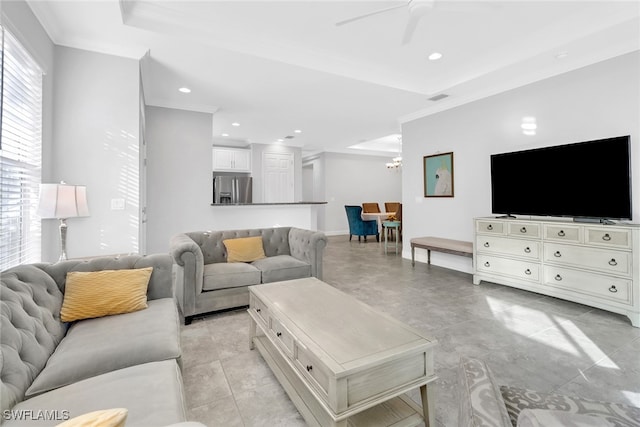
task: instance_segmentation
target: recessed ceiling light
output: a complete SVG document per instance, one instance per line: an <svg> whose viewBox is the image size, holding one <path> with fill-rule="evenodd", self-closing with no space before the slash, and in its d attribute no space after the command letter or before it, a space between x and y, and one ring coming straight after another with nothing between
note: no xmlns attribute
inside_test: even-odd
<svg viewBox="0 0 640 427"><path fill-rule="evenodd" d="M300 129L296 129L295 131L294 129L294 133L300 134L302 131Z"/></svg>
<svg viewBox="0 0 640 427"><path fill-rule="evenodd" d="M237 122L233 122L232 125L233 126L237 127L241 125Z"/></svg>
<svg viewBox="0 0 640 427"><path fill-rule="evenodd" d="M226 137L230 136L229 135L228 133L222 133L221 136Z"/></svg>
<svg viewBox="0 0 640 427"><path fill-rule="evenodd" d="M437 52L432 52L428 57L429 60L433 61L441 59L443 55L441 53Z"/></svg>
<svg viewBox="0 0 640 427"><path fill-rule="evenodd" d="M180 92L185 93L189 93L192 91L188 88L186 87L182 87L178 89Z"/></svg>
<svg viewBox="0 0 640 427"><path fill-rule="evenodd" d="M556 59L563 59L567 57L568 56L568 52L566 51L560 51L562 52L558 52L555 56Z"/></svg>
<svg viewBox="0 0 640 427"><path fill-rule="evenodd" d="M283 139L279 138L281 139L277 139L277 142L282 142L285 140Z"/></svg>

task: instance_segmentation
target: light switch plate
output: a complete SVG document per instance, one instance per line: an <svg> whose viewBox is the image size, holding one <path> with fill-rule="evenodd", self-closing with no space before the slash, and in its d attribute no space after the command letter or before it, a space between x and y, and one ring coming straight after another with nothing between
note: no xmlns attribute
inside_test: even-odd
<svg viewBox="0 0 640 427"><path fill-rule="evenodd" d="M115 199L111 199L111 210L124 210L125 208L125 199L123 198L113 198Z"/></svg>

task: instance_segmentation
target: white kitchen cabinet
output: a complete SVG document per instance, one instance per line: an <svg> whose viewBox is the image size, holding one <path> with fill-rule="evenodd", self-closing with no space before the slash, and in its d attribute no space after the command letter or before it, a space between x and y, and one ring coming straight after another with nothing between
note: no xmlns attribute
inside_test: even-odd
<svg viewBox="0 0 640 427"><path fill-rule="evenodd" d="M236 172L251 173L251 149L242 149L227 147L213 147L212 154L212 163L214 172Z"/></svg>

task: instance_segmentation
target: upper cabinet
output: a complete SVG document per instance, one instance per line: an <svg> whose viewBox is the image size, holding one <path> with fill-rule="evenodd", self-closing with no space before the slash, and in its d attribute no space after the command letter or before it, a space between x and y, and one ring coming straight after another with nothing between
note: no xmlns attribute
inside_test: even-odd
<svg viewBox="0 0 640 427"><path fill-rule="evenodd" d="M213 171L224 172L244 172L251 173L251 149L242 149L226 147L213 147L212 155L213 163Z"/></svg>

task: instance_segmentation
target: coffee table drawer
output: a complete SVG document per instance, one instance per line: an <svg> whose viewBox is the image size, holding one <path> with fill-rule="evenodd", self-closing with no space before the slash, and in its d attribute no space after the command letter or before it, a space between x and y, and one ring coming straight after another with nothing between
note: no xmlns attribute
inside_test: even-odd
<svg viewBox="0 0 640 427"><path fill-rule="evenodd" d="M257 317L264 322L264 325L268 325L269 321L268 310L266 306L259 298L252 294L250 294L250 309L259 316Z"/></svg>
<svg viewBox="0 0 640 427"><path fill-rule="evenodd" d="M304 376L311 380L324 394L326 396L328 392L329 382L329 376L328 371L308 349L304 344L297 342L296 349L295 364L296 366Z"/></svg>
<svg viewBox="0 0 640 427"><path fill-rule="evenodd" d="M271 332L275 337L275 341L278 346L282 349L291 357L293 357L294 351L294 345L295 341L293 336L289 330L277 319L271 316Z"/></svg>

